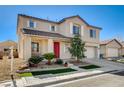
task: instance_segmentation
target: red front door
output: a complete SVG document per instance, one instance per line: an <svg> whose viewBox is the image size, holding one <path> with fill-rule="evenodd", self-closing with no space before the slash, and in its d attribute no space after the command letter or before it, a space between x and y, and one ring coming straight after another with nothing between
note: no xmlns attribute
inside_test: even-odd
<svg viewBox="0 0 124 93"><path fill-rule="evenodd" d="M60 54L60 43L58 42L54 42L54 50L55 58L59 58Z"/></svg>

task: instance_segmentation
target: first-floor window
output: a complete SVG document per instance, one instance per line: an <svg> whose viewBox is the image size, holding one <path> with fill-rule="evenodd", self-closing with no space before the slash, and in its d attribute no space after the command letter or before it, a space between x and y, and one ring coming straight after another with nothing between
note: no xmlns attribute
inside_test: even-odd
<svg viewBox="0 0 124 93"><path fill-rule="evenodd" d="M32 43L32 52L39 52L39 43L33 42Z"/></svg>

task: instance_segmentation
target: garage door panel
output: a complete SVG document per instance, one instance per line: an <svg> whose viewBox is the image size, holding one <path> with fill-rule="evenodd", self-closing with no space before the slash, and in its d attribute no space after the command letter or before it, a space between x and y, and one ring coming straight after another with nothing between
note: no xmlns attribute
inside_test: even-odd
<svg viewBox="0 0 124 93"><path fill-rule="evenodd" d="M118 52L119 52L117 48L108 48L108 57L118 57Z"/></svg>
<svg viewBox="0 0 124 93"><path fill-rule="evenodd" d="M95 58L95 48L93 47L86 47L85 57L86 56L88 58Z"/></svg>

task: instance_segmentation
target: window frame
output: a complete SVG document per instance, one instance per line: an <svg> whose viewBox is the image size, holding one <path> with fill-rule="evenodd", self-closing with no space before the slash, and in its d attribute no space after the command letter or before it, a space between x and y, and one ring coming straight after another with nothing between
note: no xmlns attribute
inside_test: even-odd
<svg viewBox="0 0 124 93"><path fill-rule="evenodd" d="M30 19L29 22L29 26L30 28L34 28L34 21Z"/></svg>
<svg viewBox="0 0 124 93"><path fill-rule="evenodd" d="M28 21L27 27L32 28L36 28L37 24L37 22L36 22L31 19Z"/></svg>
<svg viewBox="0 0 124 93"><path fill-rule="evenodd" d="M55 32L56 30L56 26L54 25L50 25L50 31L51 31ZM51 28L54 27L54 30Z"/></svg>
<svg viewBox="0 0 124 93"><path fill-rule="evenodd" d="M77 24L73 24L73 27L72 27L73 29L72 29L73 31L72 31L73 35L80 35L80 32L81 32L81 26ZM74 31L74 29L76 30ZM79 29L77 30L77 29ZM74 28L75 27L75 28ZM77 32L78 31L78 32Z"/></svg>
<svg viewBox="0 0 124 93"><path fill-rule="evenodd" d="M39 52L39 43L37 42L31 42L31 51L33 52ZM34 45L35 43L36 45L37 46ZM36 48L36 51L35 50Z"/></svg>
<svg viewBox="0 0 124 93"><path fill-rule="evenodd" d="M90 29L90 38L96 38L96 30L92 29Z"/></svg>

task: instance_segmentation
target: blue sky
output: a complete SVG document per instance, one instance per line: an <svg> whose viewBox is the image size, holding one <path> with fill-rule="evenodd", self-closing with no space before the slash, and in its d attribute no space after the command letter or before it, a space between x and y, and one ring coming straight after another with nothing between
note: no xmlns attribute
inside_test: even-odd
<svg viewBox="0 0 124 93"><path fill-rule="evenodd" d="M81 5L83 6L0 6L0 13L1 11L0 18L0 41L11 40L17 41L16 29L17 21L17 14L19 14L20 13L29 15L46 19L47 17L51 20L55 21L58 20L58 21L65 17L71 16L74 15L79 15L86 21L90 24L95 26L99 26L103 28L102 32L101 30L100 38L101 40L110 39L117 37L120 37L124 39L124 6L87 6Z"/></svg>

